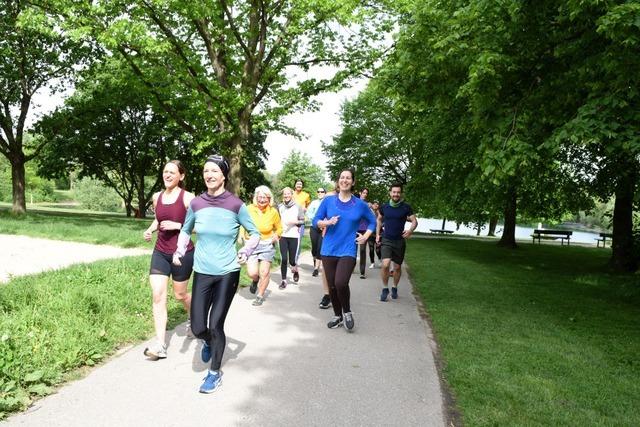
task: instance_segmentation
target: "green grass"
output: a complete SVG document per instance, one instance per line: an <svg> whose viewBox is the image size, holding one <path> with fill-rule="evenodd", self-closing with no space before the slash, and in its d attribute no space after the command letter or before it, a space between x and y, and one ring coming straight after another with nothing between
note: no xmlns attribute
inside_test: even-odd
<svg viewBox="0 0 640 427"><path fill-rule="evenodd" d="M144 241L141 234L151 223L154 218L142 219L135 219L117 215L56 210L48 211L29 211L24 215L17 216L6 210L0 210L0 234L13 234L61 240L74 241L97 244L106 244L124 247L135 247L152 248L152 244Z"/></svg>
<svg viewBox="0 0 640 427"><path fill-rule="evenodd" d="M26 408L34 396L51 393L52 387L64 381L67 374L82 366L91 366L113 353L121 346L147 339L153 332L150 289L148 283L149 256L140 256L97 262L92 264L75 266L61 270L17 278L0 287L0 385L0 420L9 412ZM184 310L173 298L168 297L169 329L187 319Z"/></svg>
<svg viewBox="0 0 640 427"><path fill-rule="evenodd" d="M610 253L588 248L521 245L515 252L499 248L494 243L470 240L460 241L445 239L415 240L410 241L407 258L413 282L425 302L444 361L444 375L454 394L465 425L517 426L522 425L640 425L638 406L640 391L640 278L636 275L611 275L603 268Z"/></svg>
<svg viewBox="0 0 640 427"><path fill-rule="evenodd" d="M37 396L49 394L55 386L62 383L79 368L94 365L124 345L146 339L153 334L151 295L148 283L149 256L142 256L103 261L40 274L15 278L5 285L0 286L0 420L9 413L23 409ZM0 233L25 235L45 238L116 245L126 247L153 247L142 240L142 233L151 220L136 220L114 215L79 213L56 211L31 211L25 216L15 216L7 211L0 210ZM183 309L170 295L168 299L169 329L187 318ZM243 267L239 285L247 286L250 282ZM303 249L310 248L309 238L304 238Z"/></svg>

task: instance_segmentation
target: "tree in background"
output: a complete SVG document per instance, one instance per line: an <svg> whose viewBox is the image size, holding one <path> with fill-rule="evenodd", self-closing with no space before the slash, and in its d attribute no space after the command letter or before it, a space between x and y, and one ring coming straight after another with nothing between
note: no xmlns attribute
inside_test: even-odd
<svg viewBox="0 0 640 427"><path fill-rule="evenodd" d="M323 145L324 151L328 158L328 171L333 179L342 169L354 167L356 171L356 192L365 187L370 190L369 198L385 200L388 196L388 186L395 181L406 185L415 174L415 166L419 159L412 145L405 137L403 128L406 124L401 116L395 113L393 102L377 89L376 85L372 83L354 99L345 103L341 109L342 130L332 143Z"/></svg>
<svg viewBox="0 0 640 427"><path fill-rule="evenodd" d="M47 177L67 176L71 170L78 170L80 177L93 177L102 181L122 198L128 217L136 210L142 218L151 202L153 193L161 188L163 166L170 158L180 158L189 139L181 129L174 125L163 115L154 110L148 93L134 77L128 67L111 58L96 64L84 73L83 79L79 82L75 94L66 101L63 107L43 118L38 125L41 137L50 141L39 158L40 172Z"/></svg>
<svg viewBox="0 0 640 427"><path fill-rule="evenodd" d="M312 159L308 154L302 153L294 149L287 158L283 159L282 169L277 173L275 182L272 185L272 189L276 195L285 187L289 187L294 188L296 179L302 179L304 182L304 189L311 194L312 198L315 196L315 190L319 187L327 187L327 183L325 177L325 173L321 167L313 163Z"/></svg>
<svg viewBox="0 0 640 427"><path fill-rule="evenodd" d="M47 141L40 139L25 140L25 135L29 112L33 104L33 96L40 90L47 87L51 89L74 73L74 68L80 68L88 54L87 44L81 45L68 39L57 24L57 16L43 11L51 6L48 0L41 2L41 7L19 0L1 0L0 9L0 153L9 160L11 167L13 213L26 213L25 184L25 163L37 157Z"/></svg>
<svg viewBox="0 0 640 427"><path fill-rule="evenodd" d="M612 221L613 229L613 248L610 266L617 271L635 271L638 266L638 252L640 241L634 241L634 211L638 209L638 186L640 179L640 30L638 23L640 5L636 2L572 2L560 8L557 21L568 30L557 50L571 66L565 71L562 90L574 103L572 117L556 130L556 138L548 140L547 144L560 152L567 160L574 174L583 176L591 193L603 202L615 196Z"/></svg>
<svg viewBox="0 0 640 427"><path fill-rule="evenodd" d="M343 88L349 78L372 66L382 55L384 38L391 27L391 21L379 5L350 0L241 1L214 0L206 2L137 0L130 2L101 1L61 2L69 11L66 25L97 40L113 54L125 59L139 79L154 96L156 102L195 142L200 153L218 149L231 159L230 186L233 192L240 192L242 159L246 154L254 127L263 130L287 130L280 125L280 118L297 110L314 107L312 96L324 92Z"/></svg>

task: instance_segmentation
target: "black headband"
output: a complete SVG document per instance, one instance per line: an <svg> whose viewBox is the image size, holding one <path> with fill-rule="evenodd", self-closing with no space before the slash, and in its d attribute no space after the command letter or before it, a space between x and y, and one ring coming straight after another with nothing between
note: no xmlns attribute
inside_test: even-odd
<svg viewBox="0 0 640 427"><path fill-rule="evenodd" d="M220 169L224 176L226 181L228 176L230 168L228 163L225 157L220 155L214 154L210 155L209 155L205 163L210 162L212 162L216 164Z"/></svg>

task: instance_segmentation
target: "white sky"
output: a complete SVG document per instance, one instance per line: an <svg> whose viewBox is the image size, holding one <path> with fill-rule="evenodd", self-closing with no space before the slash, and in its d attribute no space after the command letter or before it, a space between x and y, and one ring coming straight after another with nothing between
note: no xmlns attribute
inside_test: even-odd
<svg viewBox="0 0 640 427"><path fill-rule="evenodd" d="M340 114L340 108L343 102L354 98L367 84L367 80L357 80L352 87L336 93L324 93L315 98L319 104L319 111L298 113L285 117L284 124L295 129L304 136L302 140L276 132L269 133L265 143L265 147L269 154L266 164L266 170L273 175L280 171L284 160L294 149L307 154L312 158L314 163L323 168L326 167L327 158L322 151L322 143L329 143L341 131Z"/></svg>

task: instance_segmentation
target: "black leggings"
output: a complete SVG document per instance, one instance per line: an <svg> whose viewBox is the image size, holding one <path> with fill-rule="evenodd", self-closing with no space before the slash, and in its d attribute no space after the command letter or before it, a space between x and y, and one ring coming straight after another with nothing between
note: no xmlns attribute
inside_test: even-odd
<svg viewBox="0 0 640 427"><path fill-rule="evenodd" d="M236 271L221 275L211 275L195 272L193 281L191 307L191 330L196 337L205 340L212 348L211 370L220 370L226 343L226 336L224 332L224 323L232 301L238 287L240 271Z"/></svg>
<svg viewBox="0 0 640 427"><path fill-rule="evenodd" d="M329 288L332 305L335 315L341 317L343 312L350 312L350 295L349 280L356 263L356 259L352 257L346 256L341 257L323 256L322 261L327 281Z"/></svg>
<svg viewBox="0 0 640 427"><path fill-rule="evenodd" d="M366 262L367 262L366 257L366 251L367 245L369 248L369 255L372 265L375 261L375 234L372 234L367 241L363 244L359 245L360 267L360 274L363 275L365 274Z"/></svg>
<svg viewBox="0 0 640 427"><path fill-rule="evenodd" d="M282 237L279 241L280 250L281 256L281 274L282 280L286 280L287 272L287 264L289 263L292 267L296 265L296 254L298 247L298 238L286 237Z"/></svg>
<svg viewBox="0 0 640 427"><path fill-rule="evenodd" d="M315 227L311 227L310 230L311 246L311 250L314 261L320 259L320 254L323 237L322 236L322 231Z"/></svg>

